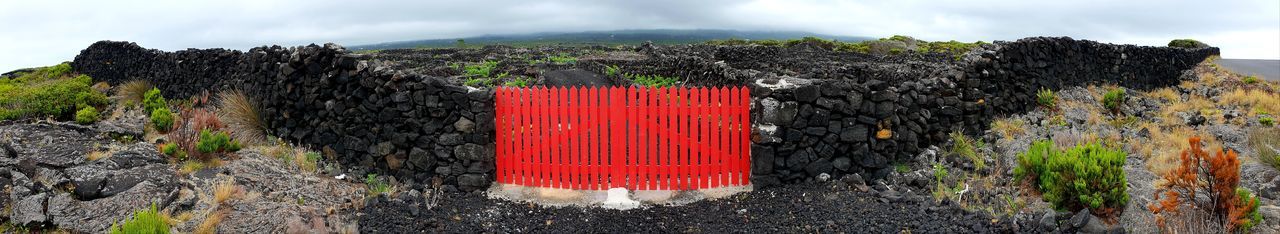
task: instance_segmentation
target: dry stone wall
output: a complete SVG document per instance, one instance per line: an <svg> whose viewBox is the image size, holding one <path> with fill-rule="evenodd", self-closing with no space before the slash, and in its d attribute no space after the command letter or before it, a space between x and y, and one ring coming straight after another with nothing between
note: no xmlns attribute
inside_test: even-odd
<svg viewBox="0 0 1280 234"><path fill-rule="evenodd" d="M574 66L580 69L601 72L607 64L659 74L677 74L699 85L744 85L752 88L754 133L752 137L753 183L762 186L810 181L820 177L859 173L874 178L883 177L895 161L910 160L928 146L945 142L947 133L957 129L972 133L984 129L994 115L1022 112L1034 106L1034 92L1040 88L1059 89L1065 86L1113 82L1129 88L1144 89L1176 84L1181 74L1207 57L1218 53L1216 48L1190 49L1107 44L1067 38L1030 38L986 45L957 59L947 56L875 56L818 50L804 45L789 47L735 46L685 46L675 50L645 46L636 49L649 57L610 64L606 61L583 61ZM277 46L253 48L245 52L217 49L167 52L145 49L132 43L103 41L86 48L73 63L75 70L114 84L134 79L146 79L164 89L167 97L180 98L206 91L241 89L261 102L271 134L334 154L332 159L360 172L388 174L422 183L440 177L449 189L471 191L487 187L494 178L493 91L455 85L441 78L393 69L392 65L349 52L334 44L286 48ZM806 57L827 61L869 61L835 66L804 61ZM784 66L801 72L774 72ZM615 84L627 81L613 77Z"/></svg>

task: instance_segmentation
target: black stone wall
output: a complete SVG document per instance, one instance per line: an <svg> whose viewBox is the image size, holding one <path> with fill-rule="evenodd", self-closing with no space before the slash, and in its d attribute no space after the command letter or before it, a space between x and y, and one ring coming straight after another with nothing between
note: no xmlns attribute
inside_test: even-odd
<svg viewBox="0 0 1280 234"><path fill-rule="evenodd" d="M145 79L158 86L167 98L184 98L206 91L214 92L227 89L241 89L259 102L271 135L301 143L315 150L333 152L333 159L349 167L365 169L372 173L389 174L423 183L440 176L448 187L469 191L485 187L493 180L493 111L492 92L445 84L441 78L399 73L332 44L286 48L277 46L252 48L246 52L217 49L168 52L144 49L133 43L102 41L92 45L75 58L73 66L77 71L113 84L135 79Z"/></svg>
<svg viewBox="0 0 1280 234"><path fill-rule="evenodd" d="M973 133L986 128L993 115L1022 112L1034 106L1034 94L1041 86L1055 90L1072 85L1115 83L1131 88L1144 89L1177 84L1179 75L1207 57L1218 53L1216 48L1190 49L1107 44L1067 38L1029 38L1011 42L999 42L979 48L954 61L950 56L883 57L816 50L812 48L690 46L675 54L648 47L640 48L650 59L612 63L647 74L669 74L698 79L697 85L745 85L753 88L753 183L760 186L807 181L824 174L835 176L857 172L877 178L887 174L892 162L910 159L925 147L945 142L947 133L956 129ZM146 79L162 88L168 97L185 97L207 90L242 89L261 102L273 135L335 153L335 160L345 165L422 182L438 176L449 186L467 192L488 186L493 179L493 91L450 85L441 78L403 72L331 44L286 48L276 46L254 48L246 52L217 49L166 52L144 49L132 43L103 41L94 44L77 56L72 66L81 73L115 84L132 79ZM817 57L830 61L875 61L836 67L804 60ZM585 60L576 67L601 72L606 64ZM769 72L778 68L804 72L799 74Z"/></svg>

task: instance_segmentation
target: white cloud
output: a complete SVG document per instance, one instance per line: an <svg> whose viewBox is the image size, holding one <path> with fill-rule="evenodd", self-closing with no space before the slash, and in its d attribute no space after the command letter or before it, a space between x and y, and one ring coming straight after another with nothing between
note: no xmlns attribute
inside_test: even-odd
<svg viewBox="0 0 1280 234"><path fill-rule="evenodd" d="M643 1L603 0L534 1L512 0L464 1L424 1L402 0L371 1L297 0L267 1L245 0L209 1L4 1L0 2L0 72L25 67L48 65L73 59L78 52L97 40L129 40L150 48L168 50L217 47L241 49L270 44L292 45L331 42L349 45L404 40L531 32L662 28L710 28L721 29L811 31L819 33L879 37L900 34L931 40L1012 40L1029 36L1065 36L1109 42L1159 46L1174 38L1195 38L1222 48L1224 57L1280 59L1280 0L1256 0L1208 2L1180 0L1167 1L1155 0L1117 1L1104 0L1050 1L991 0L987 1L855 0L822 1L818 0L687 1L671 0Z"/></svg>

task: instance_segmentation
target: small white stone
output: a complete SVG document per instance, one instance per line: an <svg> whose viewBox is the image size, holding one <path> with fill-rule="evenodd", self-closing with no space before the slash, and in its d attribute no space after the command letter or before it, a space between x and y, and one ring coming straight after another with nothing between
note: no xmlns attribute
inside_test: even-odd
<svg viewBox="0 0 1280 234"><path fill-rule="evenodd" d="M629 191L624 188L612 188L607 191L607 197L602 206L602 207L610 209L626 210L636 208L641 204L637 201L633 200L629 197Z"/></svg>

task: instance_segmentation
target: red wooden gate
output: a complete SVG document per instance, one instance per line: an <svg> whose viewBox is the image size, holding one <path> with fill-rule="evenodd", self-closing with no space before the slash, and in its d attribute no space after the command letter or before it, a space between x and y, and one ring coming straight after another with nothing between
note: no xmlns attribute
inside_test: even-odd
<svg viewBox="0 0 1280 234"><path fill-rule="evenodd" d="M749 134L749 91L744 88L551 88L497 88L496 93L496 178L499 183L580 190L599 190L620 187L636 190L685 190L749 184L750 171Z"/></svg>

